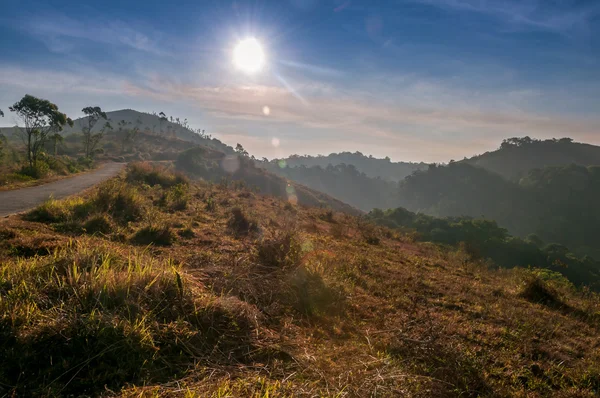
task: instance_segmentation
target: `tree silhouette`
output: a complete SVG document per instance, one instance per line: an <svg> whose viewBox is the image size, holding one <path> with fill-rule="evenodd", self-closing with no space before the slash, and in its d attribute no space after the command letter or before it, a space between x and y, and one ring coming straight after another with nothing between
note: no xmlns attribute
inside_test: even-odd
<svg viewBox="0 0 600 398"><path fill-rule="evenodd" d="M249 154L244 148L241 144L237 143L235 150L238 154L244 156L248 156Z"/></svg>
<svg viewBox="0 0 600 398"><path fill-rule="evenodd" d="M161 135L163 132L163 127L162 127L164 122L168 122L168 120L165 113L164 112L160 112L158 115L159 117L160 129Z"/></svg>
<svg viewBox="0 0 600 398"><path fill-rule="evenodd" d="M22 139L26 146L27 150L27 159L29 166L32 170L36 168L39 157L43 151L44 145L51 133L61 131L65 125L73 125L72 120L63 113L59 112L56 105L47 100L37 98L28 94L8 109L12 112L15 112L20 120L23 122L24 126L18 130Z"/></svg>
<svg viewBox="0 0 600 398"><path fill-rule="evenodd" d="M87 117L88 126L83 129L84 139L84 148L86 157L92 157L95 148L102 138L105 132L102 131L93 135L92 131L97 122L101 119L107 119L106 113L102 111L100 107L86 107L81 110Z"/></svg>

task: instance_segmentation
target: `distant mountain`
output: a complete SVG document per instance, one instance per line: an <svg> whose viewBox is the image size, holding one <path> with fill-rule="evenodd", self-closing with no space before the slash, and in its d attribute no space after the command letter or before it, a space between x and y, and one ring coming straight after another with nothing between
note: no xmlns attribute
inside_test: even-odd
<svg viewBox="0 0 600 398"><path fill-rule="evenodd" d="M268 163L257 162L259 166L264 168L273 173L334 197L365 211L369 211L374 208L385 208L397 206L397 183L379 178L373 178L360 171L353 165L348 164L330 165L324 167L318 166L306 167L302 165L294 167L286 166L280 161L272 161Z"/></svg>
<svg viewBox="0 0 600 398"><path fill-rule="evenodd" d="M344 152L340 153L332 153L326 156L320 155L316 156L303 156L295 155L282 159L274 159L278 162L282 161L289 167L307 166L305 167L318 166L325 168L330 165L335 166L343 164L352 165L359 171L370 177L375 178L379 177L382 179L397 182L416 171L427 169L427 163L393 162L388 158L380 159L364 155L360 152Z"/></svg>
<svg viewBox="0 0 600 398"><path fill-rule="evenodd" d="M106 112L108 119L115 133L119 131L119 122L124 121L125 123L123 130L128 130L137 127L143 132L166 136L210 147L228 154L234 153L233 148L223 143L217 139L195 132L188 126L183 123L172 122L169 120L161 122L160 117L156 115L140 112L129 109ZM66 127L61 133L66 136L76 133L80 133L87 124L88 117L84 117L74 120L74 127ZM0 132L7 136L14 135L14 127L0 129ZM105 121L100 121L94 126L93 131L100 131L105 123Z"/></svg>
<svg viewBox="0 0 600 398"><path fill-rule="evenodd" d="M488 152L460 162L480 167L500 175L507 179L516 181L525 176L530 170L552 166L558 166L572 164L587 166L600 165L600 147L588 144L574 142L570 138L539 140L524 137L504 140L497 151Z"/></svg>

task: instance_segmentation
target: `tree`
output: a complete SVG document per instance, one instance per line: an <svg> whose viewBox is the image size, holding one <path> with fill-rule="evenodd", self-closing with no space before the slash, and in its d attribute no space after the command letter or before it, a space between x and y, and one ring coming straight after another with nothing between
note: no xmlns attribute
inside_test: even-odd
<svg viewBox="0 0 600 398"><path fill-rule="evenodd" d="M4 114L2 110L0 108L0 116L3 117L4 117Z"/></svg>
<svg viewBox="0 0 600 398"><path fill-rule="evenodd" d="M164 122L168 122L168 120L165 113L163 112L161 112L158 114L159 118L160 128L160 132L163 133L163 127L162 127Z"/></svg>
<svg viewBox="0 0 600 398"><path fill-rule="evenodd" d="M238 154L244 156L248 156L249 154L244 148L241 144L237 143L235 150Z"/></svg>
<svg viewBox="0 0 600 398"><path fill-rule="evenodd" d="M63 136L59 133L57 132L52 135L48 138L52 141L53 145L53 152L54 156L57 156L57 153L58 143L62 143L64 141Z"/></svg>
<svg viewBox="0 0 600 398"><path fill-rule="evenodd" d="M102 138L105 132L102 131L93 135L92 131L97 122L101 119L107 119L106 113L102 111L100 107L86 107L81 110L87 117L88 126L83 129L84 139L84 148L86 157L92 157L95 148Z"/></svg>
<svg viewBox="0 0 600 398"><path fill-rule="evenodd" d="M122 120L118 122L118 131L122 141L122 151L124 154L126 145L129 139L129 134L124 131L125 127L131 123L124 120Z"/></svg>
<svg viewBox="0 0 600 398"><path fill-rule="evenodd" d="M32 170L36 168L39 157L50 134L61 131L65 125L73 126L73 121L63 113L59 112L57 105L54 104L47 100L37 98L28 94L8 109L12 112L15 112L24 125L19 131L21 137L27 148L27 159L29 166Z"/></svg>

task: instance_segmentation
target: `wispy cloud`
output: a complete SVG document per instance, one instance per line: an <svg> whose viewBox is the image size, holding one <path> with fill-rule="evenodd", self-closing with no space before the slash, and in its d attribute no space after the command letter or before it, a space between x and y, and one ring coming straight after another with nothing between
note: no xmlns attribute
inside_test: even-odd
<svg viewBox="0 0 600 398"><path fill-rule="evenodd" d="M577 32L588 32L590 21L600 14L600 4L592 2L578 6L571 2L553 2L542 0L414 0L417 2L447 9L472 12L490 15L496 17L513 28L526 28L530 29L555 32L567 35Z"/></svg>
<svg viewBox="0 0 600 398"><path fill-rule="evenodd" d="M46 44L50 51L62 53L70 51L74 46L74 41L81 40L124 47L151 54L162 56L170 54L160 44L160 34L153 29L147 29L143 31L131 23L118 20L111 20L98 16L91 18L83 16L77 20L61 13L52 12L48 15L34 16L18 22L24 32L32 35Z"/></svg>
<svg viewBox="0 0 600 398"><path fill-rule="evenodd" d="M426 107L411 106L407 101L379 101L354 95L341 95L335 92L328 96L306 96L304 104L284 87L263 85L245 86L197 86L170 83L166 81L154 81L146 87L133 84L127 85L127 92L132 95L151 96L163 101L188 100L199 108L219 117L268 123L284 123L313 128L336 130L353 137L359 137L368 134L374 137L389 138L399 135L399 131L427 129L443 133L486 131L494 134L528 134L536 136L546 136L570 134L577 135L592 135L598 132L597 121L558 115L547 115L519 110L501 111L466 105L454 106L450 103ZM417 90L425 90L428 96L434 96L436 91L448 95L443 87L428 86L423 89L417 85ZM528 97L536 94L526 90L511 92L514 97ZM271 110L269 116L263 115L263 106L269 106Z"/></svg>
<svg viewBox="0 0 600 398"><path fill-rule="evenodd" d="M24 91L32 90L50 93L117 94L122 94L125 81L118 77L84 67L78 66L76 70L65 70L61 71L43 70L31 68L23 68L18 66L0 65L0 88L13 87L21 89Z"/></svg>

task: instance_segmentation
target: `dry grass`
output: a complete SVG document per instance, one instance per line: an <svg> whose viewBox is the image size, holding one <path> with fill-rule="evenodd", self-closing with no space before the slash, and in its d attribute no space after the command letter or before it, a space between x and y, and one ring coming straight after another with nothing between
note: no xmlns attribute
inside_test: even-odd
<svg viewBox="0 0 600 398"><path fill-rule="evenodd" d="M431 244L415 243L410 237L368 225L353 217L337 213L330 218L322 210L297 206L290 210L284 202L266 196L233 194L223 186L206 184L190 185L186 208L178 211L162 204L162 196L172 187L112 181L125 198L132 191L141 211L133 221L113 210L114 196L108 196L97 216L80 220L101 230L109 224L119 231L79 237L56 226L78 219L78 209L97 204L97 192L82 198L48 204L33 218L44 223L11 218L0 228L0 335L0 357L7 358L0 367L0 395L95 395L199 397L325 397L595 396L600 389L600 299L596 293L577 289L555 274L533 269L494 270L479 262L473 262L463 250L448 250ZM151 225L167 226L176 239L168 246L133 247L127 239ZM367 237L377 236L377 245Z"/></svg>

